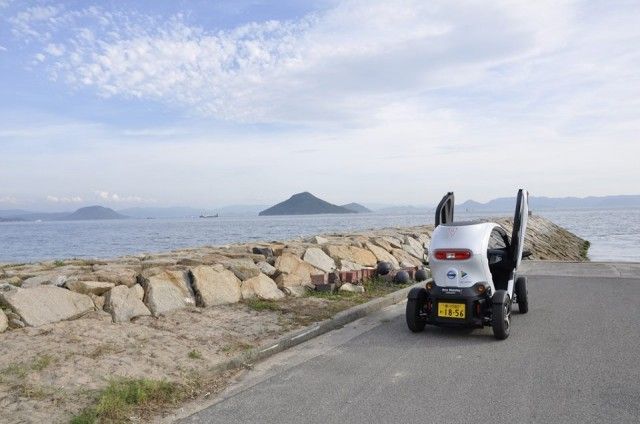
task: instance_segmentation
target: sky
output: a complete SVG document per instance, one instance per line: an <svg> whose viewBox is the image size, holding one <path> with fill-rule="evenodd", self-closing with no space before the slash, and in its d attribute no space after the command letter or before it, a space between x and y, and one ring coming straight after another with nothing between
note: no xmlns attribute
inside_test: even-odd
<svg viewBox="0 0 640 424"><path fill-rule="evenodd" d="M640 24L640 1L534 1L369 0L271 1L261 0L185 1L42 1L0 0L0 209L70 210L93 203L118 208L137 206L170 206L215 207L233 204L273 204L304 190L337 204L352 202L407 205L434 205L446 191L455 191L457 199L485 200L514 195L521 186L538 196L579 196L640 193Z"/></svg>

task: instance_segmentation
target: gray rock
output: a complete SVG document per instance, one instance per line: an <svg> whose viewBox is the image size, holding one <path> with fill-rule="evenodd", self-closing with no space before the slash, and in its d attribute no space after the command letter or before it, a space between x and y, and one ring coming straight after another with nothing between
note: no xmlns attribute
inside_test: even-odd
<svg viewBox="0 0 640 424"><path fill-rule="evenodd" d="M308 263L309 263L320 270L326 273L331 272L336 269L336 265L334 260L329 256L321 249L316 247L312 247L307 249L303 257L303 260Z"/></svg>
<svg viewBox="0 0 640 424"><path fill-rule="evenodd" d="M0 280L0 285L5 284L10 284L19 287L22 285L22 279L17 276L14 276L3 279Z"/></svg>
<svg viewBox="0 0 640 424"><path fill-rule="evenodd" d="M253 260L249 259L231 259L224 262L223 265L233 272L236 277L243 281L251 278L256 277L261 273L260 269L254 264Z"/></svg>
<svg viewBox="0 0 640 424"><path fill-rule="evenodd" d="M145 293L144 289L140 284L136 284L129 289L133 290L137 298L143 301Z"/></svg>
<svg viewBox="0 0 640 424"><path fill-rule="evenodd" d="M38 326L50 323L77 318L94 309L94 304L89 296L77 293L51 285L45 285L28 289L5 285L0 288L0 304L4 305L19 315L21 320L28 326Z"/></svg>
<svg viewBox="0 0 640 424"><path fill-rule="evenodd" d="M105 300L104 296L100 296L92 294L89 295L94 303L96 310L101 311L105 310L104 309Z"/></svg>
<svg viewBox="0 0 640 424"><path fill-rule="evenodd" d="M363 269L363 266L360 265L356 263L346 260L341 260L340 263L340 271L355 271Z"/></svg>
<svg viewBox="0 0 640 424"><path fill-rule="evenodd" d="M277 272L277 269L266 261L261 261L256 264L256 265L260 270L262 273L270 277L274 277Z"/></svg>
<svg viewBox="0 0 640 424"><path fill-rule="evenodd" d="M22 321L19 319L9 319L9 328L13 329L24 328L26 327L26 324Z"/></svg>
<svg viewBox="0 0 640 424"><path fill-rule="evenodd" d="M241 298L240 280L231 271L224 269L221 265L215 266L199 266L191 270L193 281L193 286L196 296L197 305L205 307L239 302Z"/></svg>
<svg viewBox="0 0 640 424"><path fill-rule="evenodd" d="M293 297L301 297L305 296L307 288L304 286L286 286L282 289L286 295Z"/></svg>
<svg viewBox="0 0 640 424"><path fill-rule="evenodd" d="M78 293L85 294L92 294L100 296L105 293L111 289L115 286L113 283L106 282L88 281L71 281L66 283L66 287L70 290Z"/></svg>
<svg viewBox="0 0 640 424"><path fill-rule="evenodd" d="M111 314L113 321L117 323L122 322L128 322L130 319L141 316L147 316L152 315L150 311L138 297L136 293L135 289L131 289L124 285L119 285L110 290L105 296L105 302L104 309Z"/></svg>
<svg viewBox="0 0 640 424"><path fill-rule="evenodd" d="M351 283L345 283L340 286L339 291L351 292L356 293L364 293L365 291L364 287L359 285L355 285Z"/></svg>
<svg viewBox="0 0 640 424"><path fill-rule="evenodd" d="M317 244L320 245L328 243L330 241L326 238L321 236L314 236L310 238L307 240L311 243Z"/></svg>
<svg viewBox="0 0 640 424"><path fill-rule="evenodd" d="M9 320L1 308L0 311L0 333L1 333L7 330L9 324Z"/></svg>
<svg viewBox="0 0 640 424"><path fill-rule="evenodd" d="M132 267L117 265L94 265L93 269L95 278L98 281L110 282L116 285L126 285L127 287L131 287L137 283L137 276L141 271L137 267L133 268Z"/></svg>
<svg viewBox="0 0 640 424"><path fill-rule="evenodd" d="M365 247L371 251L376 257L377 261L382 262L386 262L390 264L393 269L399 269L399 264L397 260L393 255L383 248L369 242L365 242Z"/></svg>
<svg viewBox="0 0 640 424"><path fill-rule="evenodd" d="M66 275L54 273L55 274L45 274L37 276L32 277L27 279L22 282L21 287L26 289L38 287L44 285L50 285L59 287L63 287L68 281L73 281L78 279Z"/></svg>
<svg viewBox="0 0 640 424"><path fill-rule="evenodd" d="M284 293L279 290L275 282L270 278L263 274L259 275L241 283L241 293L243 299L249 299L255 297L266 300L279 300L285 297Z"/></svg>
<svg viewBox="0 0 640 424"><path fill-rule="evenodd" d="M265 256L265 258L273 257L274 256L274 252L272 248L268 247L253 247L252 252L253 254L257 254Z"/></svg>
<svg viewBox="0 0 640 424"><path fill-rule="evenodd" d="M424 248L422 244L413 238L406 235L404 239L406 243L402 245L402 249L413 256L421 260L424 255Z"/></svg>
<svg viewBox="0 0 640 424"><path fill-rule="evenodd" d="M195 305L195 298L190 285L187 271L166 271L151 277L144 283L146 288L145 299L145 303L149 308L155 317L173 310L184 308L188 306Z"/></svg>

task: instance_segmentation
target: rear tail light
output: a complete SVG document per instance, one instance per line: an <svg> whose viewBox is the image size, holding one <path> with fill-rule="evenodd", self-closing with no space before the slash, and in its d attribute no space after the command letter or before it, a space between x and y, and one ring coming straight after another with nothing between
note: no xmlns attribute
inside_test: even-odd
<svg viewBox="0 0 640 424"><path fill-rule="evenodd" d="M465 260L469 259L472 255L471 251L467 249L442 249L434 251L434 257L439 260Z"/></svg>

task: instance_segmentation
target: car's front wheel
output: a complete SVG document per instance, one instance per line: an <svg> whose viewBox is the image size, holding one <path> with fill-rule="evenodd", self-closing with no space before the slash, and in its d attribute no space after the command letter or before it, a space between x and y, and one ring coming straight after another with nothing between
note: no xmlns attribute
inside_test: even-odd
<svg viewBox="0 0 640 424"><path fill-rule="evenodd" d="M505 290L497 290L492 298L492 327L495 339L502 340L508 338L510 331L511 307L511 300L508 294Z"/></svg>

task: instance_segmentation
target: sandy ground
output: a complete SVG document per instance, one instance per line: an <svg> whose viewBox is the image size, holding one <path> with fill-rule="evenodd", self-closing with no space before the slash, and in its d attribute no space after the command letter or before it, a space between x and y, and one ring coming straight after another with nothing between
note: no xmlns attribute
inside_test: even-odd
<svg viewBox="0 0 640 424"><path fill-rule="evenodd" d="M104 388L110 379L117 377L146 378L176 382L193 387L194 398L208 392L212 394L222 389L225 382L211 372L212 366L244 350L280 336L311 322L327 318L338 310L351 306L357 302L345 300L332 301L309 297L278 302L278 310L254 310L243 303L206 309L195 308L177 311L161 318L144 317L129 323L113 324L108 313L95 312L77 320L52 324L40 327L14 330L0 335L0 423L18 423L65 422L91 403L99 389Z"/></svg>

